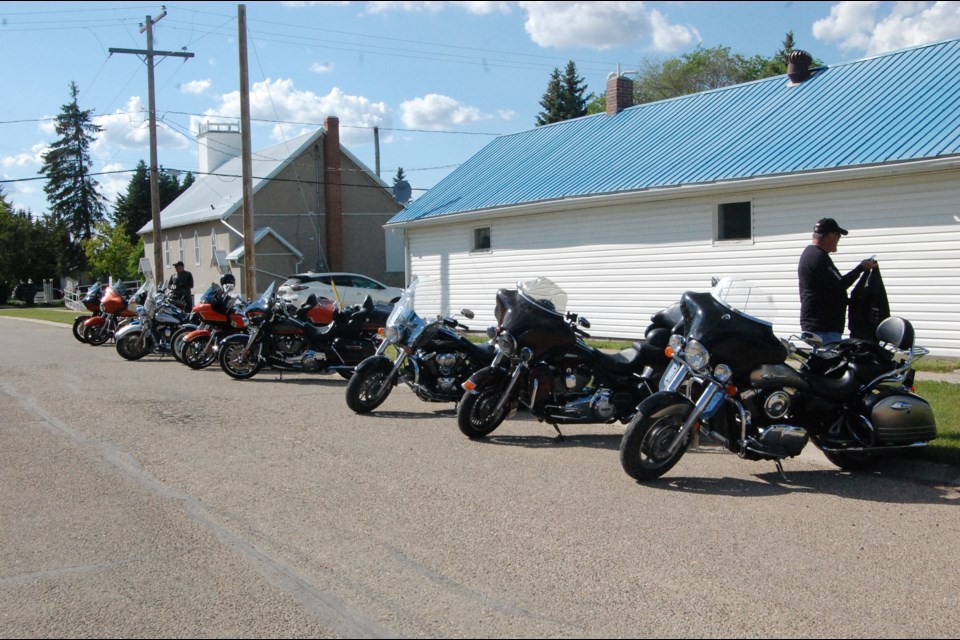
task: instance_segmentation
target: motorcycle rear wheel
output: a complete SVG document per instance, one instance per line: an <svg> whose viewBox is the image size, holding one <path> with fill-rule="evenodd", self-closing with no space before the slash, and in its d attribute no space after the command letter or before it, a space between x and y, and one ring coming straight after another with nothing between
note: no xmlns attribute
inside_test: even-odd
<svg viewBox="0 0 960 640"><path fill-rule="evenodd" d="M252 378L260 369L262 365L260 358L260 346L256 345L251 348L247 358L242 358L242 353L246 348L246 341L224 342L219 351L219 362L222 369L226 374L235 379L242 380Z"/></svg>
<svg viewBox="0 0 960 640"><path fill-rule="evenodd" d="M457 410L457 420L458 426L462 433L472 439L481 439L493 432L504 421L509 409L508 403L497 413L496 407L501 398L502 390L495 386L482 387L477 393L467 393L462 397Z"/></svg>
<svg viewBox="0 0 960 640"><path fill-rule="evenodd" d="M141 333L130 333L121 337L116 343L116 349L119 355L124 358L131 361L139 360L151 351L149 344L145 346L141 344Z"/></svg>
<svg viewBox="0 0 960 640"><path fill-rule="evenodd" d="M103 324L85 327L83 334L84 342L94 346L98 346L103 344L108 341L111 336L106 323Z"/></svg>
<svg viewBox="0 0 960 640"><path fill-rule="evenodd" d="M362 367L352 375L346 389L346 403L350 409L359 414L368 413L382 404L391 393L393 386L388 379L392 366L389 361L383 361L372 367L364 368Z"/></svg>
<svg viewBox="0 0 960 640"><path fill-rule="evenodd" d="M620 459L622 467L627 474L638 481L657 479L675 466L689 446L691 440L689 434L671 455L667 449L676 436L692 409L690 405L683 403L677 403L662 408L648 416L638 412L630 422L621 442L620 451Z"/></svg>
<svg viewBox="0 0 960 640"><path fill-rule="evenodd" d="M192 369L202 369L212 364L217 357L217 353L213 348L207 349L207 341L214 338L196 339L189 341L184 341L181 350L181 361Z"/></svg>
<svg viewBox="0 0 960 640"><path fill-rule="evenodd" d="M73 324L72 329L72 333L76 340L84 344L86 341L83 336L85 328L84 323L87 317L82 317L76 319Z"/></svg>

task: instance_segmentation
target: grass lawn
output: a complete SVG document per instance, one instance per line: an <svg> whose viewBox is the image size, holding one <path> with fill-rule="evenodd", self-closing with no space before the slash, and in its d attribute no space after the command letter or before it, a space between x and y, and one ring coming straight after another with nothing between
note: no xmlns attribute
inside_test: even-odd
<svg viewBox="0 0 960 640"><path fill-rule="evenodd" d="M939 436L928 447L909 453L920 458L960 466L960 385L936 381L917 381L916 392L932 404L937 423ZM9 316L45 320L71 325L75 317L83 314L61 307L32 307L22 308L0 309L0 316ZM953 358L927 357L917 363L917 371L949 372L960 368L960 360ZM608 349L620 349L629 346L629 342L613 340L590 340L594 347ZM469 337L476 341L484 341L486 336L476 335Z"/></svg>

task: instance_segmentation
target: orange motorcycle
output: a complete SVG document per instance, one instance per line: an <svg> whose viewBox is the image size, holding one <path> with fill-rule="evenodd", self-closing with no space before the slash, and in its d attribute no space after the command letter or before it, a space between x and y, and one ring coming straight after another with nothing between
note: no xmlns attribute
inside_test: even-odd
<svg viewBox="0 0 960 640"><path fill-rule="evenodd" d="M113 337L117 329L125 322L137 317L136 306L143 303L146 293L146 283L136 290L132 295L126 296L111 283L105 290L100 300L100 315L93 316L83 321L83 341L93 346L102 345Z"/></svg>
<svg viewBox="0 0 960 640"><path fill-rule="evenodd" d="M98 282L90 286L90 287L80 300L68 299L65 300L65 305L69 308L75 311L88 313L92 315L84 315L75 317L73 322L72 331L73 336L80 342L85 342L83 335L85 321L101 314L100 303L102 292L101 284Z"/></svg>

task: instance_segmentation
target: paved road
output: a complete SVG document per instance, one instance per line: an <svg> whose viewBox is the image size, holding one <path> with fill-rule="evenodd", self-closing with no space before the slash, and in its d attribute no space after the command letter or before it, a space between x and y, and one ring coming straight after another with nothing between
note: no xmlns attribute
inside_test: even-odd
<svg viewBox="0 0 960 640"><path fill-rule="evenodd" d="M616 455L621 429L612 426L569 429L566 443L555 444L552 429L527 419L508 422L486 443L469 442L456 428L450 406L424 404L402 389L371 417L354 417L343 403L344 382L337 377L263 374L247 382L232 381L215 368L194 372L173 361L124 362L112 348L77 344L67 328L7 320L0 327L0 637L266 636L436 637L541 636L564 637L955 637L960 624L957 578L960 572L960 489L875 475L852 475L801 460L786 462L790 484L781 482L772 464L745 462L711 447L692 452L662 481L638 486L621 471Z"/></svg>

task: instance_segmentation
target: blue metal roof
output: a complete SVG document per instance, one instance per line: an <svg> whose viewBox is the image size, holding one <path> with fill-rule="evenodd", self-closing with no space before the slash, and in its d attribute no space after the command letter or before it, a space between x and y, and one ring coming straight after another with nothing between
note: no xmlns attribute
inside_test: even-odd
<svg viewBox="0 0 960 640"><path fill-rule="evenodd" d="M952 40L817 69L808 80L794 86L781 76L629 108L613 116L600 114L548 125L495 139L388 223L395 224L453 214L573 197L617 193L944 157L960 154L960 40Z"/></svg>

